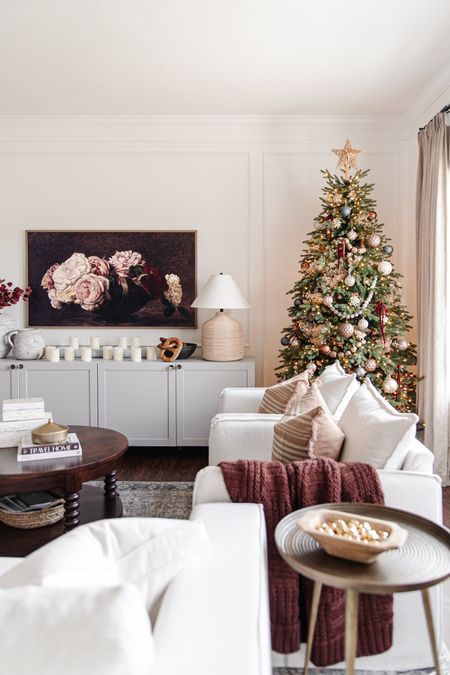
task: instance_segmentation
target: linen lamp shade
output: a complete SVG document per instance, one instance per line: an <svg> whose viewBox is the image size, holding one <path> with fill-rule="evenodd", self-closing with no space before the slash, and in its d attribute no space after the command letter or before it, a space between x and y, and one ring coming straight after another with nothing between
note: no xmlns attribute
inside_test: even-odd
<svg viewBox="0 0 450 675"><path fill-rule="evenodd" d="M238 320L231 317L224 309L247 309L249 305L231 275L220 273L211 276L192 304L192 307L207 309L218 309L214 317L202 324L202 355L205 360L218 361L230 361L242 359L244 355L242 325Z"/></svg>

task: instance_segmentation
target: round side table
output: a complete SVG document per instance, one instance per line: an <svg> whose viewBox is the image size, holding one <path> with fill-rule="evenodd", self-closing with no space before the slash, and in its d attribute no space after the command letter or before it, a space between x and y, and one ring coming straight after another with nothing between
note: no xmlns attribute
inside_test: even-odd
<svg viewBox="0 0 450 675"><path fill-rule="evenodd" d="M440 675L439 658L428 589L450 577L450 530L415 514L381 505L344 503L320 505L295 511L281 520L275 531L275 541L280 554L291 567L314 582L311 612L308 633L304 672L307 675L312 647L321 591L323 584L344 590L346 594L345 627L345 647L346 675L353 675L357 643L358 607L358 593L387 594L420 590L432 649L436 675ZM374 562L367 565L329 556L312 537L298 527L297 521L306 512L323 508L346 511L358 515L394 521L408 531L408 539L400 549L380 554Z"/></svg>

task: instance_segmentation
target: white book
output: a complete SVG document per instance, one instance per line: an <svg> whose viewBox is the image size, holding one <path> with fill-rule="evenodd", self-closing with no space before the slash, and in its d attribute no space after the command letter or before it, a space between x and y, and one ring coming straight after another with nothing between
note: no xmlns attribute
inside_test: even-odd
<svg viewBox="0 0 450 675"><path fill-rule="evenodd" d="M73 450L66 450L58 452L48 453L43 453L31 455L19 455L18 453L17 460L19 462L34 461L49 459L54 459L69 458L83 455L80 447L79 449Z"/></svg>
<svg viewBox="0 0 450 675"><path fill-rule="evenodd" d="M32 398L12 399L7 399L3 400L2 405L2 410L6 411L26 409L40 409L44 410L45 406L43 397Z"/></svg>
<svg viewBox="0 0 450 675"><path fill-rule="evenodd" d="M14 421L0 421L0 433L5 432L11 432L23 430L31 430L48 423L49 419L53 418L51 412L43 412L38 418L28 419L22 419Z"/></svg>
<svg viewBox="0 0 450 675"><path fill-rule="evenodd" d="M70 458L69 457L81 456L82 452L80 441L75 433L69 433L66 440L64 442L45 445L40 445L33 443L31 439L24 437L18 445L17 462L45 459Z"/></svg>
<svg viewBox="0 0 450 675"><path fill-rule="evenodd" d="M31 419L41 419L46 413L43 407L38 409L9 410L3 411L2 416L2 421L6 422L13 421L17 421Z"/></svg>

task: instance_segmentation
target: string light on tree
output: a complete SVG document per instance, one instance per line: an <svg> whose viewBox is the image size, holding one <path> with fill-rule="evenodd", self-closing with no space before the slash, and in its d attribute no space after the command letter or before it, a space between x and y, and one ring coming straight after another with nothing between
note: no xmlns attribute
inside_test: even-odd
<svg viewBox="0 0 450 675"><path fill-rule="evenodd" d="M340 359L343 366L348 372L354 372L360 380L367 376L390 402L401 410L413 410L415 405L415 377L408 366L416 364L415 348L406 337L411 317L401 300L399 275L387 258L393 254L393 247L383 231L372 195L373 186L364 181L369 171L358 170L356 159L362 150L353 148L348 138L343 148L332 150L339 158L338 169L344 176L335 175L326 170L322 172L325 178L321 211L314 220L315 228L308 236L300 264L300 277L291 291L292 305L288 311L292 324L283 330L280 354L279 379L287 378L306 369L315 377L336 358Z"/></svg>

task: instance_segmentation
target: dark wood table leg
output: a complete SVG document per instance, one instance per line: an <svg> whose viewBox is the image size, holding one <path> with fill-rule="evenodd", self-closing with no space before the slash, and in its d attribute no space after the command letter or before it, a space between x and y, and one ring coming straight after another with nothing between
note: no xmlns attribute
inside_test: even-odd
<svg viewBox="0 0 450 675"><path fill-rule="evenodd" d="M114 498L118 495L116 477L118 471L114 470L106 475L104 479L104 492L105 498Z"/></svg>
<svg viewBox="0 0 450 675"><path fill-rule="evenodd" d="M79 492L72 492L74 493L65 494L64 511L64 531L68 531L76 527L79 523Z"/></svg>

